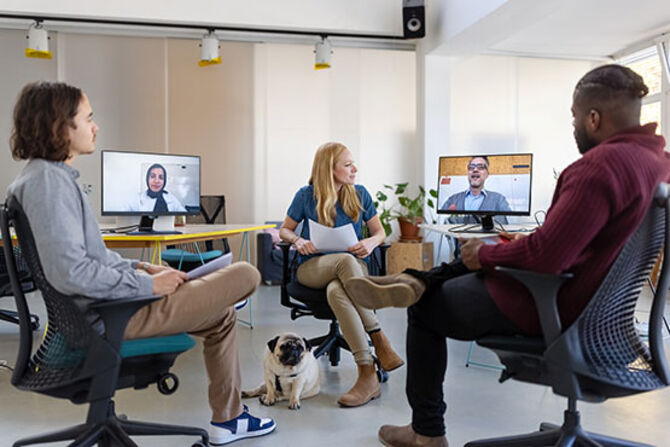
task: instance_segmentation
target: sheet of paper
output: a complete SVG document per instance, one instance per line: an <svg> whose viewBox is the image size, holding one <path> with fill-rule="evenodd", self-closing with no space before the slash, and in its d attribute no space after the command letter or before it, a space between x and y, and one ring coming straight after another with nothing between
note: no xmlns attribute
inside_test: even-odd
<svg viewBox="0 0 670 447"><path fill-rule="evenodd" d="M188 272L188 278L189 280L198 278L221 268L229 266L232 262L232 251L219 257Z"/></svg>
<svg viewBox="0 0 670 447"><path fill-rule="evenodd" d="M348 248L358 243L358 239L355 232L353 225L349 224L334 228L327 227L309 219L310 238L312 242L320 252L338 252L347 251Z"/></svg>

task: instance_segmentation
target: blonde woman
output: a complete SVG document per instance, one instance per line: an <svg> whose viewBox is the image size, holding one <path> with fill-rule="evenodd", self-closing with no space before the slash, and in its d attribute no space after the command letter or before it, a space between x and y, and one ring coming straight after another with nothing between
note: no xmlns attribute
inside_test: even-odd
<svg viewBox="0 0 670 447"><path fill-rule="evenodd" d="M367 272L366 260L376 247L384 241L385 234L370 195L363 186L355 184L356 168L351 151L341 144L330 142L319 147L315 155L309 184L301 188L295 195L280 230L280 236L284 241L292 243L300 254L297 278L300 283L308 287L317 289L326 288L328 302L339 322L343 334L353 354L358 370L358 377L353 387L338 399L339 404L346 407L360 406L380 396L381 390L376 374L373 358L368 342L369 333L377 356L383 368L388 371L398 368L404 363L394 350L382 330L374 312L353 303L343 285L349 278L365 276ZM359 242L348 248L348 252L321 254L310 240L308 219L329 227L336 227L353 224ZM362 230L364 222L371 236L363 239ZM296 234L295 230L299 222L303 222L301 234Z"/></svg>

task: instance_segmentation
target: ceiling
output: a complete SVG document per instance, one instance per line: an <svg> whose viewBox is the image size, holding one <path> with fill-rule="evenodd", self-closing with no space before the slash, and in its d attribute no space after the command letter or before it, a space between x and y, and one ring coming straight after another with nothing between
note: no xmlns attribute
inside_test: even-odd
<svg viewBox="0 0 670 447"><path fill-rule="evenodd" d="M670 32L670 0L509 0L462 32L451 38L440 47L440 53L455 54L469 52L516 54L534 56L585 59L600 59L619 56L625 53L641 49L663 33Z"/></svg>

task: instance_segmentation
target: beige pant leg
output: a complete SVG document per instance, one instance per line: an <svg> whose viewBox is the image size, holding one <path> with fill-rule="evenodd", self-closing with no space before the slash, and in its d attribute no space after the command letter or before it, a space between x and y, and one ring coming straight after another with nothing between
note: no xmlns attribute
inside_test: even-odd
<svg viewBox="0 0 670 447"><path fill-rule="evenodd" d="M181 332L187 332L204 338L203 347L206 368L209 380L209 401L212 412L212 422L223 422L239 416L242 412L240 397L241 378L236 336L236 315L233 305L252 294L256 289L260 281L260 274L250 263L238 262L203 277L189 281L178 288L176 292L138 310L129 321L124 335L126 339L142 338L169 335Z"/></svg>
<svg viewBox="0 0 670 447"><path fill-rule="evenodd" d="M346 253L340 253L313 257L298 268L297 275L298 281L305 286L318 289L326 287L328 302L341 327L342 333L350 348L357 364L371 364L373 360L368 341L367 332L380 328L377 318L373 311L356 305L347 294L342 284L350 278L355 277L365 276L367 272L367 267L364 262Z"/></svg>

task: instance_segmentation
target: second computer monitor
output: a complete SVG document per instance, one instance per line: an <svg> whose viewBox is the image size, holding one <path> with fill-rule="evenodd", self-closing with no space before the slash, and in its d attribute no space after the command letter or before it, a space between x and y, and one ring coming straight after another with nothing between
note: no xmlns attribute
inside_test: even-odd
<svg viewBox="0 0 670 447"><path fill-rule="evenodd" d="M492 216L529 215L531 210L532 154L505 154L487 155L474 154L468 155L439 157L437 213L455 215L451 222L458 222L458 215L465 222L473 222L466 216L472 216L488 230Z"/></svg>

